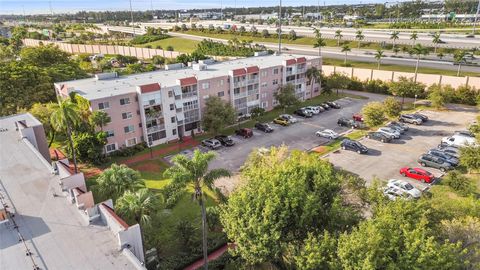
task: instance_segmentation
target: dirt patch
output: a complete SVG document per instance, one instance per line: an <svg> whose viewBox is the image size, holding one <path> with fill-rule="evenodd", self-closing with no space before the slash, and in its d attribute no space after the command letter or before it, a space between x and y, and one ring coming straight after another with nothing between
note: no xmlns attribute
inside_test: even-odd
<svg viewBox="0 0 480 270"><path fill-rule="evenodd" d="M157 172L161 170L162 167L159 160L152 160L148 161L141 161L143 162L136 163L129 165L131 168L139 171L153 172Z"/></svg>

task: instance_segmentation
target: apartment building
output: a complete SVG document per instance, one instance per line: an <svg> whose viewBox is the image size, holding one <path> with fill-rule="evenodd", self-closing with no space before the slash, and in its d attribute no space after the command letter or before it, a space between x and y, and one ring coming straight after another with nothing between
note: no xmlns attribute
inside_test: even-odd
<svg viewBox="0 0 480 270"><path fill-rule="evenodd" d="M201 132L200 123L206 100L211 96L217 96L233 105L239 116L249 114L253 108L260 107L268 111L277 105L274 94L281 85L292 84L295 88L297 97L302 100L308 99L320 94L320 82L309 82L306 77L306 70L311 67L320 68L322 60L318 57L284 54L280 55L265 55L216 63L212 60L205 60L186 68L175 65L168 66L166 70L157 71L118 77L115 73L99 74L92 78L56 83L55 88L58 95L65 97L72 92L76 92L91 102L91 111L102 110L109 114L112 121L103 128L108 134L108 143L104 149L107 153L145 141L152 146L176 140L183 136L188 136L193 132Z"/></svg>

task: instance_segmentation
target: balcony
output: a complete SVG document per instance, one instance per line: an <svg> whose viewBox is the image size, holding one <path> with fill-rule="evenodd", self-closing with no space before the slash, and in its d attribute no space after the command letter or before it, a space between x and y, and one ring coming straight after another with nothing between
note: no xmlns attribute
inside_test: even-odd
<svg viewBox="0 0 480 270"><path fill-rule="evenodd" d="M243 98L247 96L248 92L246 91L238 93L236 93L234 95L234 99Z"/></svg>
<svg viewBox="0 0 480 270"><path fill-rule="evenodd" d="M255 90L249 90L248 92L248 96L259 94L259 90L257 89L253 89Z"/></svg>
<svg viewBox="0 0 480 270"><path fill-rule="evenodd" d="M247 82L246 80L242 80L240 81L234 82L234 88L243 87L245 87Z"/></svg>
<svg viewBox="0 0 480 270"><path fill-rule="evenodd" d="M293 70L287 70L286 72L286 76L292 75L293 74Z"/></svg>
<svg viewBox="0 0 480 270"><path fill-rule="evenodd" d="M165 129L165 125L163 124L159 125L158 125L147 128L147 133L150 134L148 133L153 133L158 131L163 130Z"/></svg>
<svg viewBox="0 0 480 270"><path fill-rule="evenodd" d="M305 73L306 72L306 68L304 67L302 68L297 68L297 73Z"/></svg>
<svg viewBox="0 0 480 270"><path fill-rule="evenodd" d="M196 98L197 94L197 91L191 91L193 92L188 92L182 93L182 98L184 99L189 98L195 96Z"/></svg>

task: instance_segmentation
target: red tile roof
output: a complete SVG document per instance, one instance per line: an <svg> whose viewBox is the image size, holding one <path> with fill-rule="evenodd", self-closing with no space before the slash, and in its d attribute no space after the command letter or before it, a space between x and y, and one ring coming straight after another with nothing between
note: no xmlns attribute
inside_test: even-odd
<svg viewBox="0 0 480 270"><path fill-rule="evenodd" d="M287 61L286 59L286 64L287 66L296 64L296 59L288 59Z"/></svg>
<svg viewBox="0 0 480 270"><path fill-rule="evenodd" d="M180 85L183 86L192 85L197 84L197 80L196 77L190 77L186 78L180 79Z"/></svg>
<svg viewBox="0 0 480 270"><path fill-rule="evenodd" d="M114 210L104 203L102 203L101 206L103 206L109 213L120 225L126 229L129 228L129 225L121 218L116 214Z"/></svg>
<svg viewBox="0 0 480 270"><path fill-rule="evenodd" d="M246 70L243 68L239 69L237 69L233 70L233 76L239 76L244 75L246 74Z"/></svg>
<svg viewBox="0 0 480 270"><path fill-rule="evenodd" d="M160 84L156 83L151 83L153 84L149 84L140 86L141 93L147 93L157 91L161 89Z"/></svg>
<svg viewBox="0 0 480 270"><path fill-rule="evenodd" d="M301 57L296 59L297 64L304 63L308 60L304 57Z"/></svg>
<svg viewBox="0 0 480 270"><path fill-rule="evenodd" d="M247 67L246 72L249 73L254 73L259 72L259 67L257 66L250 66L252 67Z"/></svg>

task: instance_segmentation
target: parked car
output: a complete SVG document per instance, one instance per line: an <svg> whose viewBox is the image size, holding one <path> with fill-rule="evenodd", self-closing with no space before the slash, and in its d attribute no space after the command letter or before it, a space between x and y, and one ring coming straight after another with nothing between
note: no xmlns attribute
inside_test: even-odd
<svg viewBox="0 0 480 270"><path fill-rule="evenodd" d="M360 114L354 114L352 117L352 118L354 121L363 122L364 120L363 116Z"/></svg>
<svg viewBox="0 0 480 270"><path fill-rule="evenodd" d="M433 156L439 157L443 159L447 162L454 166L458 166L459 162L458 158L456 158L448 154L443 152L436 149L432 149L427 153Z"/></svg>
<svg viewBox="0 0 480 270"><path fill-rule="evenodd" d="M332 109L331 108L327 103L323 103L319 105L321 107L326 110Z"/></svg>
<svg viewBox="0 0 480 270"><path fill-rule="evenodd" d="M443 159L442 158L427 154L426 154L419 156L418 163L424 167L429 167L436 168L442 171L443 172L453 169L453 165L447 162Z"/></svg>
<svg viewBox="0 0 480 270"><path fill-rule="evenodd" d="M334 102L326 102L330 107L336 109L340 109L341 107L338 103Z"/></svg>
<svg viewBox="0 0 480 270"><path fill-rule="evenodd" d="M209 148L213 150L213 149L217 149L221 147L221 145L220 141L217 140L212 138L213 139L206 139L201 142L202 146L208 147Z"/></svg>
<svg viewBox="0 0 480 270"><path fill-rule="evenodd" d="M343 117L342 117L338 119L337 123L339 126L343 126L353 128L358 128L360 127L360 123L353 120L354 119L350 119Z"/></svg>
<svg viewBox="0 0 480 270"><path fill-rule="evenodd" d="M287 119L279 117L276 118L272 121L276 124L278 124L284 126L288 126L290 123Z"/></svg>
<svg viewBox="0 0 480 270"><path fill-rule="evenodd" d="M318 106L308 106L304 108L307 109L314 114L318 114L324 111L324 109Z"/></svg>
<svg viewBox="0 0 480 270"><path fill-rule="evenodd" d="M392 121L387 124L388 125L393 125L398 126L402 128L406 131L407 131L409 130L409 126L403 123L395 121Z"/></svg>
<svg viewBox="0 0 480 270"><path fill-rule="evenodd" d="M390 142L392 141L392 137L380 132L371 132L367 134L367 138L379 141L386 143Z"/></svg>
<svg viewBox="0 0 480 270"><path fill-rule="evenodd" d="M418 125L420 125L424 122L423 121L422 119L410 114L404 114L399 117L399 121L405 123L413 124Z"/></svg>
<svg viewBox="0 0 480 270"><path fill-rule="evenodd" d="M235 132L236 135L241 136L245 138L249 138L253 136L253 131L251 129L247 128L240 128L242 129L237 129Z"/></svg>
<svg viewBox="0 0 480 270"><path fill-rule="evenodd" d="M454 157L459 158L460 156L460 152L459 148L454 147L450 146L445 146L445 145L438 148L437 148L438 150Z"/></svg>
<svg viewBox="0 0 480 270"><path fill-rule="evenodd" d="M412 198L412 197L407 194L407 193L400 189L392 186L393 187L386 187L383 192L384 196L393 201L398 199L401 198L405 199Z"/></svg>
<svg viewBox="0 0 480 270"><path fill-rule="evenodd" d="M219 135L215 136L215 139L219 141L223 146L233 146L235 144L233 140L230 136L222 135Z"/></svg>
<svg viewBox="0 0 480 270"><path fill-rule="evenodd" d="M416 199L421 197L422 192L406 181L395 179L390 179L387 184L387 187L392 187L397 188L408 194L411 197Z"/></svg>
<svg viewBox="0 0 480 270"><path fill-rule="evenodd" d="M301 116L305 118L311 118L313 114L308 110L306 109L300 108L302 109L298 109L293 113L299 116Z"/></svg>
<svg viewBox="0 0 480 270"><path fill-rule="evenodd" d="M425 115L420 113L413 113L412 115L416 117L421 119L423 122L427 122L429 120L428 116Z"/></svg>
<svg viewBox="0 0 480 270"><path fill-rule="evenodd" d="M475 138L475 135L471 132L467 130L462 130L458 131L455 131L454 134L456 135L460 135L462 136Z"/></svg>
<svg viewBox="0 0 480 270"><path fill-rule="evenodd" d="M401 135L399 131L393 129L388 127L382 127L377 130L377 131L382 133L395 139L399 139Z"/></svg>
<svg viewBox="0 0 480 270"><path fill-rule="evenodd" d="M272 127L267 123L256 123L255 125L255 129L256 127L257 129L266 133L270 133L274 131Z"/></svg>
<svg viewBox="0 0 480 270"><path fill-rule="evenodd" d="M362 144L357 141L352 140L348 139L344 139L341 143L341 145L340 145L343 150L349 150L354 151L360 154L363 154L368 152L368 148L366 147Z"/></svg>
<svg viewBox="0 0 480 270"><path fill-rule="evenodd" d="M460 135L454 135L450 137L446 137L442 138L441 143L442 145L446 145L450 146L459 147L466 146L470 144L476 144L476 142L475 138L468 137Z"/></svg>
<svg viewBox="0 0 480 270"><path fill-rule="evenodd" d="M327 138L333 140L331 139L335 139L339 137L339 134L335 132L334 131L329 129L324 129L326 130L320 130L316 132L316 134L317 136Z"/></svg>
<svg viewBox="0 0 480 270"><path fill-rule="evenodd" d="M298 121L297 118L294 117L288 114L283 114L279 116L279 117L284 119L288 121L290 124L295 123L299 122Z"/></svg>
<svg viewBox="0 0 480 270"><path fill-rule="evenodd" d="M431 183L433 182L435 178L433 174L423 169L419 168L404 167L400 169L400 173L402 176L411 178L417 180L419 180L424 183Z"/></svg>
<svg viewBox="0 0 480 270"><path fill-rule="evenodd" d="M406 129L405 129L401 126L390 123L389 123L385 126L391 128L401 133L402 134L406 132Z"/></svg>

